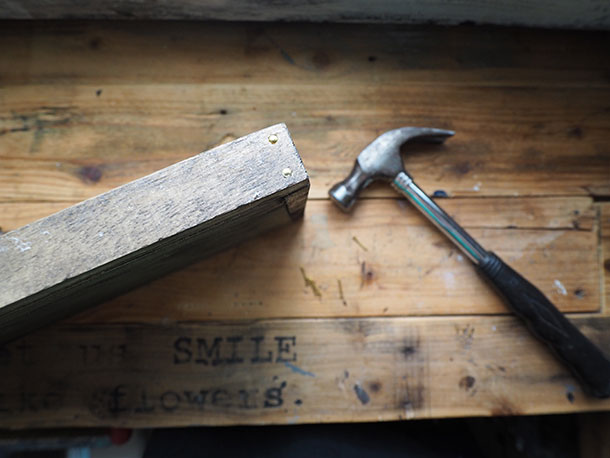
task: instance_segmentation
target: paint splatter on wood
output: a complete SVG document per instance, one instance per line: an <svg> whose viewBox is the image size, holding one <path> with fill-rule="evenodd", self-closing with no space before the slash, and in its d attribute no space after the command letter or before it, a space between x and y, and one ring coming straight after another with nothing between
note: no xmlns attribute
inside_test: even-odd
<svg viewBox="0 0 610 458"><path fill-rule="evenodd" d="M300 269L303 279L305 283L305 287L309 287L312 291L315 296L321 298L322 294L315 281L309 277L307 275L303 267L300 267Z"/></svg>
<svg viewBox="0 0 610 458"><path fill-rule="evenodd" d="M341 280L339 279L338 278L337 283L339 292L339 296L344 306L347 306L347 302L345 298Z"/></svg>
<svg viewBox="0 0 610 458"><path fill-rule="evenodd" d="M353 236L352 239L360 248L367 252L368 252L368 248L355 236Z"/></svg>
<svg viewBox="0 0 610 458"><path fill-rule="evenodd" d="M370 397L368 393L359 384L355 384L353 388L359 401L364 405L370 402Z"/></svg>

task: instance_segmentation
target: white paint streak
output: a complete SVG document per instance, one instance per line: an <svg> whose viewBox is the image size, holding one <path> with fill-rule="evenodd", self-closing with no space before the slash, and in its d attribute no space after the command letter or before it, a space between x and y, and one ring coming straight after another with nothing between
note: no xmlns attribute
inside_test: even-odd
<svg viewBox="0 0 610 458"><path fill-rule="evenodd" d="M413 419L415 416L414 408L412 406L410 402L409 401L406 405L405 410L405 418L408 420Z"/></svg>
<svg viewBox="0 0 610 458"><path fill-rule="evenodd" d="M472 189L475 191L480 191L480 188L482 184L481 182L477 182L473 187Z"/></svg>
<svg viewBox="0 0 610 458"><path fill-rule="evenodd" d="M8 240L11 240L15 244L15 248L21 252L24 252L31 249L31 243L29 242L25 242L16 237L8 237Z"/></svg>
<svg viewBox="0 0 610 458"><path fill-rule="evenodd" d="M300 417L299 415L295 415L295 416L288 418L287 423L288 424L292 425L294 424L298 424L300 419Z"/></svg>
<svg viewBox="0 0 610 458"><path fill-rule="evenodd" d="M545 231L548 233L545 233L537 237L537 241L534 243L542 245L547 245L553 242L559 237L563 234L563 231Z"/></svg>
<svg viewBox="0 0 610 458"><path fill-rule="evenodd" d="M534 247L538 248L542 246L544 249L552 246L552 244L556 239L564 234L564 231L543 231L545 232L537 236L530 242L526 244L525 248L513 253L511 259L516 259L521 258L523 253L527 251L530 247Z"/></svg>
<svg viewBox="0 0 610 458"><path fill-rule="evenodd" d="M559 293L565 296L567 295L567 291L563 284L558 280L554 280L554 284L557 291Z"/></svg>
<svg viewBox="0 0 610 458"><path fill-rule="evenodd" d="M455 277L453 273L451 272L446 272L443 274L443 278L446 289L454 289L455 285Z"/></svg>

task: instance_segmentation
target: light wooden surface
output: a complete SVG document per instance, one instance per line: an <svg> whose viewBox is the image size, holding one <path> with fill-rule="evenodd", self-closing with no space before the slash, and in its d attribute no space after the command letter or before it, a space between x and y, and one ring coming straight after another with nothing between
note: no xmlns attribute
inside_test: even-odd
<svg viewBox="0 0 610 458"><path fill-rule="evenodd" d="M212 147L274 122L286 121L311 178L312 187L304 221L241 245L11 345L0 354L6 375L0 382L0 425L10 427L89 424L154 425L335 421L607 410L610 403L584 398L578 385L483 284L474 271L427 222L383 184L369 189L351 217L341 213L326 200L327 189L348 172L357 153L381 132L407 124L451 128L458 133L445 146L405 151L406 167L427 192L446 191L439 202L479 240L525 274L563 310L570 313L582 330L609 352L610 324L605 316L608 253L606 197L610 194L610 151L606 145L610 128L607 35L506 29L436 29L389 26L251 25L81 23L77 24L9 24L0 31L0 82L0 226L6 231L182 159L183 152ZM178 358L187 356L188 345L199 345L204 354L221 337L222 363L173 363L178 338ZM273 362L251 363L258 344L262 360L272 351ZM209 403L199 408L194 394L202 389ZM236 348L243 363L230 363L233 344ZM239 391L258 390L256 399ZM283 381L281 407L276 399Z"/></svg>
<svg viewBox="0 0 610 458"><path fill-rule="evenodd" d="M55 0L51 3L40 0L0 0L0 18L21 19L153 19L256 21L375 22L422 24L489 24L575 28L609 28L608 5L602 0L592 0L585 2L573 0L540 0L536 2L519 2L515 0L463 0L459 2L451 2L440 0L379 0L372 2L361 0L336 0L321 2L301 2L294 0L277 0L271 3L256 2L251 0L227 1L165 0L152 2L117 0L99 0L93 3L70 0Z"/></svg>
<svg viewBox="0 0 610 458"><path fill-rule="evenodd" d="M364 201L353 215L345 215L327 201L309 201L304 221L262 236L252 243L248 243L164 278L93 310L88 315L90 320L120 320L139 321L144 315L155 320L169 316L166 304L170 304L186 319L230 319L240 316L254 319L298 317L437 315L507 313L502 302L483 280L477 276L468 260L414 209L397 200ZM496 227L469 230L483 245L492 248L541 288L564 311L596 312L600 305L597 236L592 230L546 229L542 223L535 229L522 228L516 237L515 231ZM530 207L555 208L543 198L527 199ZM491 215L495 199L479 199L490 206L480 208L482 214ZM192 306L194 296L204 298L205 307ZM317 287L305 286L303 272ZM451 212L453 206L448 202L447 208Z"/></svg>
<svg viewBox="0 0 610 458"><path fill-rule="evenodd" d="M607 34L575 34L568 40L564 32L464 28L435 30L432 38L424 29L374 26L256 25L159 24L133 23L111 26L76 24L67 33L60 23L30 25L5 23L0 68L2 79L2 130L12 134L3 139L3 166L0 170L0 200L80 201L188 157L190 151L204 150L280 121L287 124L304 159L312 181L311 197L325 198L328 188L344 177L358 151L383 131L403 125L434 125L458 132L444 147L417 151L407 157L407 168L427 192L443 189L451 196L608 195L608 150L603 147L607 138ZM380 185L368 190L366 196L395 196L389 187Z"/></svg>
<svg viewBox="0 0 610 458"><path fill-rule="evenodd" d="M27 332L141 285L155 278L243 241L271 228L294 221L302 216L309 187L308 177L285 124L277 124L209 150L0 236L0 342L6 342Z"/></svg>

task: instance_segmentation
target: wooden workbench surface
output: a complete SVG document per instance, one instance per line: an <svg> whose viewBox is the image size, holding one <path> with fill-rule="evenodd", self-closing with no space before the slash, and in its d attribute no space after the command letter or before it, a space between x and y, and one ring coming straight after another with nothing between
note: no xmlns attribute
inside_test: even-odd
<svg viewBox="0 0 610 458"><path fill-rule="evenodd" d="M610 316L605 313L610 281L610 73L609 34L467 27L451 28L349 25L146 23L1 23L0 30L0 227L10 230L224 142L278 122L286 122L308 170L312 186L304 220L258 238L1 348L0 426L13 428L82 425L164 426L204 424L287 423L567 412L610 409L610 402L586 398L578 384L518 322L451 244L386 185L372 186L351 216L340 213L326 198L327 189L348 172L358 152L383 131L408 124L448 128L458 133L443 146L407 150L406 167L427 192L445 191L439 202L480 241L528 277L600 346L610 353Z"/></svg>

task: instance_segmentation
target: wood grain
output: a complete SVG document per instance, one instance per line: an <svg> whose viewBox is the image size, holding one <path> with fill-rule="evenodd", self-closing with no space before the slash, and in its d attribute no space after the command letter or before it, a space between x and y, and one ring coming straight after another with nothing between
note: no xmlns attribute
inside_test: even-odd
<svg viewBox="0 0 610 458"><path fill-rule="evenodd" d="M602 112L609 101L610 91L537 90L532 108L532 94L526 90L445 89L432 87L347 87L338 91L334 88L300 85L298 89L243 84L237 97L232 86L213 85L115 86L107 89L104 103L95 100L96 87L16 87L2 90L2 106L20 115L4 111L2 117L9 120L6 130L15 130L0 146L3 167L0 171L0 200L71 200L87 198L185 158L179 151L191 151L202 137L208 148L260 128L264 119L286 119L311 174L313 198L325 198L328 188L347 174L357 154L381 132L404 124L448 127L457 131L457 135L441 147L411 147L405 149L407 169L428 193L441 190L452 196L608 195L610 187L607 171L610 154L603 144L608 132L608 115L593 116L587 126L588 142L579 140L576 119L589 117L592 111ZM40 128L24 126L16 117L42 118L49 109L40 107L40 99L48 97L55 108L50 111L66 113L59 124ZM377 185L363 193L364 197L393 195L390 187ZM423 113L441 104L445 107L443 117L433 119ZM300 98L299 106L284 104L278 109L277 100ZM218 113L223 107L235 114L231 116ZM376 100L380 107L371 109L370 99ZM481 125L494 134L482 134ZM131 145L129 157L122 145ZM295 109L303 110L301 116L293 115Z"/></svg>
<svg viewBox="0 0 610 458"><path fill-rule="evenodd" d="M309 184L307 175L285 125L280 123L200 154L57 213L0 236L0 336L4 342L53 319L61 318L140 284L201 257L212 254L265 230L290 221L302 215Z"/></svg>
<svg viewBox="0 0 610 458"><path fill-rule="evenodd" d="M455 129L458 134L442 148L404 149L406 166L426 192L445 191L440 204L488 248L498 252L566 311L588 312L576 322L607 351L607 319L601 317L603 252L600 263L599 228L607 243L604 201L609 194L610 72L609 34L469 26L455 28L320 24L217 24L121 22L4 22L0 27L0 225L5 232L186 158L189 152L213 147L270 124L286 120L311 176L312 192L304 220L289 229L276 231L88 311L0 350L4 378L0 382L2 421L14 427L98 424L161 425L311 422L608 410L607 403L584 399L576 384L519 322L505 315L506 309L434 228L383 184L369 189L351 217L339 213L326 199L327 188L346 175L359 151L384 130L404 125L427 125ZM242 335L249 352L262 334L261 359L278 350L277 337L296 336L297 361L252 366L173 365L173 348L178 337L209 339ZM279 388L286 381L280 408L264 407L266 390ZM407 349L417 336L429 359L406 359ZM258 389L253 410L240 408L250 389ZM223 339L223 358L230 358L232 342Z"/></svg>
<svg viewBox="0 0 610 458"><path fill-rule="evenodd" d="M167 19L200 20L257 21L380 22L417 24L428 23L456 25L460 23L510 25L538 27L587 28L608 28L610 24L607 13L607 5L601 0L597 0L584 3L567 0L553 1L547 0L524 4L514 0L486 1L463 1L458 4L449 3L439 0L422 2L414 0L404 1L388 0L372 2L348 0L334 0L321 3L304 3L293 0L275 1L269 4L246 0L227 2L202 2L193 0L165 1L152 3L130 2L115 0L105 0L92 3L82 3L72 0L57 0L50 4L41 0L1 0L0 5L0 17L14 19Z"/></svg>
<svg viewBox="0 0 610 458"><path fill-rule="evenodd" d="M445 315L471 313L508 313L504 305L490 288L479 279L471 265L424 219L404 201L364 200L348 218L327 202L310 201L304 222L248 242L225 253L206 260L80 315L76 320L89 322L114 321L203 320L240 318L388 315ZM596 311L600 306L597 253L597 235L594 229L596 211L589 197L523 199L491 198L438 199L444 208L488 247L497 251L545 292L563 311ZM34 219L45 215L46 203L0 204L8 215L15 209ZM323 294L319 297L303 282L301 266ZM2 225L9 230L26 222L20 216L16 221L6 220Z"/></svg>
<svg viewBox="0 0 610 458"><path fill-rule="evenodd" d="M437 315L509 313L500 298L478 275L468 260L415 209L400 200L372 200L361 202L352 215L345 215L329 202L310 201L303 221L260 237L131 292L74 318L81 322L160 322L299 317ZM575 230L570 220L574 213L567 198L561 206L539 199L519 199L505 208L514 212L499 212L498 220L492 217L505 199L478 199L478 210L490 220L488 227L468 229L482 245L495 251L536 285L563 311L597 311L600 306L597 246L598 235L595 231ZM566 229L544 228L548 223L565 217ZM454 200L446 199L448 211L461 220ZM509 221L517 223L517 227L509 229L501 223ZM583 201L578 197L574 203L577 207ZM548 215L551 209L558 211L554 216ZM530 230L528 223L539 226ZM530 220L531 214L542 215Z"/></svg>
<svg viewBox="0 0 610 458"><path fill-rule="evenodd" d="M78 425L89 426L153 427L204 424L249 424L396 420L464 416L512 415L609 409L610 401L593 400L583 395L577 384L543 346L533 339L522 324L509 317L469 317L451 320L431 318L281 320L164 326L118 325L61 326L39 332L4 348L0 362L6 369L0 383L0 425L5 428ZM576 318L575 323L602 348L610 350L609 319Z"/></svg>
<svg viewBox="0 0 610 458"><path fill-rule="evenodd" d="M457 27L409 27L393 25L263 24L164 22L51 22L20 22L2 21L0 46L5 57L0 63L3 84L12 85L59 84L100 85L101 94L93 94L103 104L105 88L112 84L147 83L188 84L272 84L281 79L284 85L318 82L343 86L361 82L367 84L404 84L497 87L607 87L607 49L610 39L605 32L572 32L513 28Z"/></svg>
<svg viewBox="0 0 610 458"><path fill-rule="evenodd" d="M0 133L0 201L80 201L185 158L188 151L207 149L279 121L286 121L312 176L312 198L325 198L328 188L345 176L358 152L381 132L403 125L425 125L450 128L458 133L443 147L405 150L407 169L427 192L442 190L453 196L610 195L609 152L605 145L610 123L606 35L589 34L545 35L533 31L501 32L471 29L434 34L395 28L368 28L354 27L328 28L236 25L224 26L164 24L158 26L85 24L6 28L0 49L7 57L0 64ZM375 186L363 196L393 196L388 186Z"/></svg>

